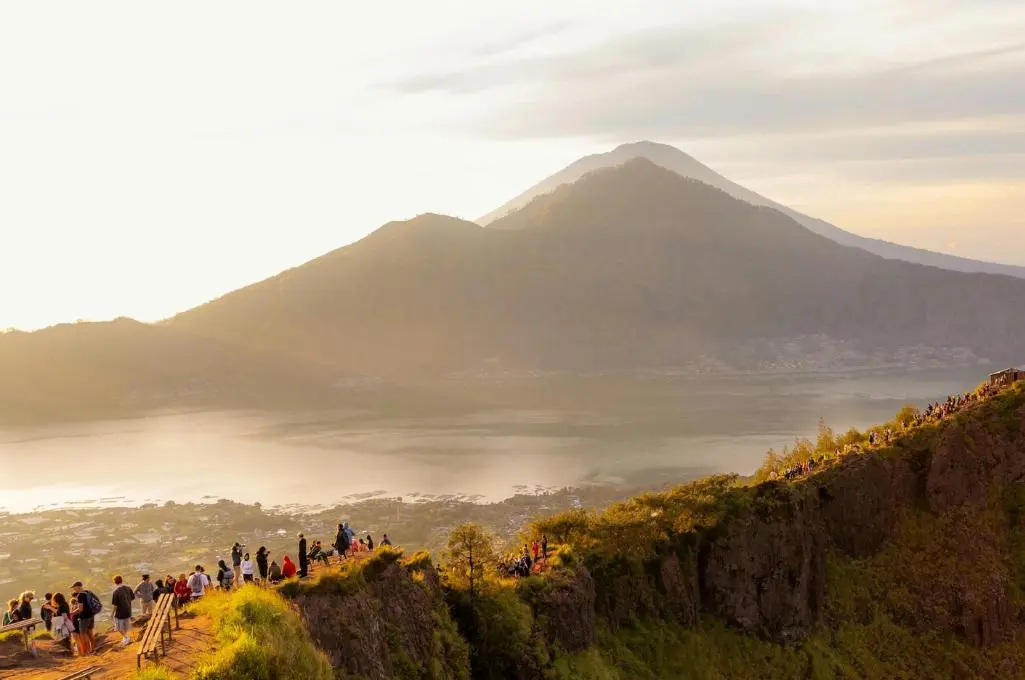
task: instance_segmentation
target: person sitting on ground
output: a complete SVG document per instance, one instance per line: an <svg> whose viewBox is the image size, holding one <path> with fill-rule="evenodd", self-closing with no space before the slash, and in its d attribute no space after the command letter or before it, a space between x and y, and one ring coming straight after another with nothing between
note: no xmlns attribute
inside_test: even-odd
<svg viewBox="0 0 1025 680"><path fill-rule="evenodd" d="M233 569L228 567L225 561L223 559L218 562L218 567L217 582L219 587L226 591L230 591L231 590L234 578L234 573Z"/></svg>
<svg viewBox="0 0 1025 680"><path fill-rule="evenodd" d="M382 546L390 546L393 544L392 543L387 534L383 534L383 535L381 543Z"/></svg>
<svg viewBox="0 0 1025 680"><path fill-rule="evenodd" d="M322 541L318 540L314 542L314 547L311 551L310 556L310 560L320 560L325 566L329 566L330 562L329 561L330 552L323 550Z"/></svg>
<svg viewBox="0 0 1025 680"><path fill-rule="evenodd" d="M250 558L250 554L246 552L241 563L241 569L243 581L245 583L252 583L254 580L254 566L253 562Z"/></svg>
<svg viewBox="0 0 1025 680"><path fill-rule="evenodd" d="M272 561L269 567L268 576L270 583L279 583L282 579L282 570L276 561Z"/></svg>
<svg viewBox="0 0 1025 680"><path fill-rule="evenodd" d="M159 598L162 595L173 591L167 589L166 585L162 579L157 579L155 582L153 597L155 603Z"/></svg>
<svg viewBox="0 0 1025 680"><path fill-rule="evenodd" d="M44 600L40 607L40 618L43 620L46 631L51 633L52 629L52 619L54 615L54 610L52 602L53 594L51 593L45 593Z"/></svg>
<svg viewBox="0 0 1025 680"><path fill-rule="evenodd" d="M13 599L8 602L7 611L3 614L2 625L4 626L8 626L21 620L18 612L19 606L19 602L17 599Z"/></svg>
<svg viewBox="0 0 1025 680"><path fill-rule="evenodd" d="M268 552L265 546L260 546L257 551L256 556L256 561L260 582L266 582L268 578Z"/></svg>
<svg viewBox="0 0 1025 680"><path fill-rule="evenodd" d="M190 600L191 592L186 576L183 572L174 582L173 592L177 599L178 605L179 607L183 606Z"/></svg>
<svg viewBox="0 0 1025 680"><path fill-rule="evenodd" d="M359 537L358 541L359 547L359 552L363 553L368 551L367 545L364 539Z"/></svg>
<svg viewBox="0 0 1025 680"><path fill-rule="evenodd" d="M147 617L152 616L154 604L154 594L155 588L153 584L150 580L149 574L142 574L142 580L137 586L134 591L134 595L140 599L141 602L142 616Z"/></svg>
<svg viewBox="0 0 1025 680"><path fill-rule="evenodd" d="M122 576L117 575L112 579L115 586L112 596L111 603L114 607L113 618L114 628L122 637L122 647L127 646L132 642L129 633L131 627L132 603L136 595L129 586L123 583Z"/></svg>
<svg viewBox="0 0 1025 680"><path fill-rule="evenodd" d="M366 537L366 542L367 548L370 552L374 550L374 543L371 535L368 533Z"/></svg>
<svg viewBox="0 0 1025 680"><path fill-rule="evenodd" d="M281 570L281 574L284 579L289 579L295 577L297 572L297 568L294 562L292 562L289 556L285 555L283 559L283 562Z"/></svg>

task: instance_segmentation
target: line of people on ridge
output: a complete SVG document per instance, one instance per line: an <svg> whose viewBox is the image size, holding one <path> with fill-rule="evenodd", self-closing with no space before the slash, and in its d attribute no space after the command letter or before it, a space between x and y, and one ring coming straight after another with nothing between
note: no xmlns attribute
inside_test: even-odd
<svg viewBox="0 0 1025 680"><path fill-rule="evenodd" d="M927 424L939 422L998 394L1003 386L987 383L974 391L950 396L944 401L931 403L923 410L919 411L911 423L899 423L902 432ZM831 457L824 453L818 456L813 456L805 461L788 464L778 471L774 470L769 473L769 479L791 481L811 474L815 471L850 454L862 453L866 449L859 443L837 447ZM880 445L891 445L896 434L892 428L886 428L881 434L871 430L868 434L868 449Z"/></svg>
<svg viewBox="0 0 1025 680"><path fill-rule="evenodd" d="M330 557L337 556L340 562L350 555L372 551L375 545L372 536L358 537L345 521L338 525L335 543L326 549L318 539L309 545L303 533L298 534L298 565L285 553L281 565L270 559L270 552L263 545L256 551L254 560L239 541L233 544L230 555L231 567L224 558L218 561L217 574L212 580L202 565L197 564L189 574L170 575L153 581L149 574L143 574L138 585L133 588L126 584L121 574L113 577L114 589L111 598L113 627L121 637L121 647L128 646L132 641L129 634L132 625L134 601L140 601L142 617L151 617L156 600L163 594L173 594L179 607L201 598L211 589L227 591L245 583L272 584L295 577L303 578L309 575L309 566L314 560L329 564ZM95 629L96 617L104 610L100 598L80 581L72 583L70 598L61 592L45 594L38 613L48 633L73 655L84 656L93 654L96 644ZM25 591L16 599L10 601L2 619L2 626L33 619L33 606L36 596L33 591ZM392 542L386 533L382 535L380 546L391 546Z"/></svg>

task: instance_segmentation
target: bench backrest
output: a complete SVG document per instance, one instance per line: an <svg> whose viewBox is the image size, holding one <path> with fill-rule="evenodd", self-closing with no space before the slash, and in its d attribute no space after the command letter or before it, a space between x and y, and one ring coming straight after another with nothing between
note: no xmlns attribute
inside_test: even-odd
<svg viewBox="0 0 1025 680"><path fill-rule="evenodd" d="M21 630L29 627L41 625L45 622L40 618L33 618L16 622L0 628L0 633Z"/></svg>
<svg viewBox="0 0 1025 680"><path fill-rule="evenodd" d="M152 615L145 629L141 643L138 650L138 656L144 656L153 651L160 640L162 627L168 622L172 604L175 598L174 594L166 593L159 596Z"/></svg>

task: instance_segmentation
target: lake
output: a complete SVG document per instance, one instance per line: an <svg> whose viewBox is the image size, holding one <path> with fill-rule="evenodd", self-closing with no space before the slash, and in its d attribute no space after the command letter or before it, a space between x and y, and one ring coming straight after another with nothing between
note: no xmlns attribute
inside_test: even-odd
<svg viewBox="0 0 1025 680"><path fill-rule="evenodd" d="M141 418L0 431L0 508L15 512L79 504L104 505L199 501L223 498L266 505L328 505L362 496L456 496L495 501L522 491L600 483L660 483L712 472L752 473L770 447L781 448L798 436L814 436L820 416L838 431L888 420L904 402L923 404L975 386L989 373L985 367L926 371L713 378L550 378L508 382L447 384L437 388L448 407L410 412L333 411L280 414L249 412L164 413Z"/></svg>

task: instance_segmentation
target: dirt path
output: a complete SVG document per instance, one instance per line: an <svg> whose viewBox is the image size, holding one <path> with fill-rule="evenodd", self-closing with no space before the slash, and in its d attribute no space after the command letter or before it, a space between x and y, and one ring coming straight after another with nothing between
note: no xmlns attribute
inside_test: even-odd
<svg viewBox="0 0 1025 680"><path fill-rule="evenodd" d="M125 648L120 647L117 636L112 630L97 635L97 653L90 657L82 658L72 658L58 645L50 641L38 641L38 659L23 652L7 656L0 656L0 660L18 665L0 665L0 676L5 680L59 680L74 672L94 665L102 667L102 672L93 676L98 679L130 678L136 670L138 643L134 643ZM200 660L214 649L214 638L211 631L211 621L206 617L197 617L186 614L180 618L180 630L175 630L173 639L167 648L167 656L159 658L159 665L185 677L197 665ZM136 639L142 636L143 627L136 627L134 631ZM153 665L153 661L144 661L143 668ZM108 631L109 624L99 626L100 630Z"/></svg>

